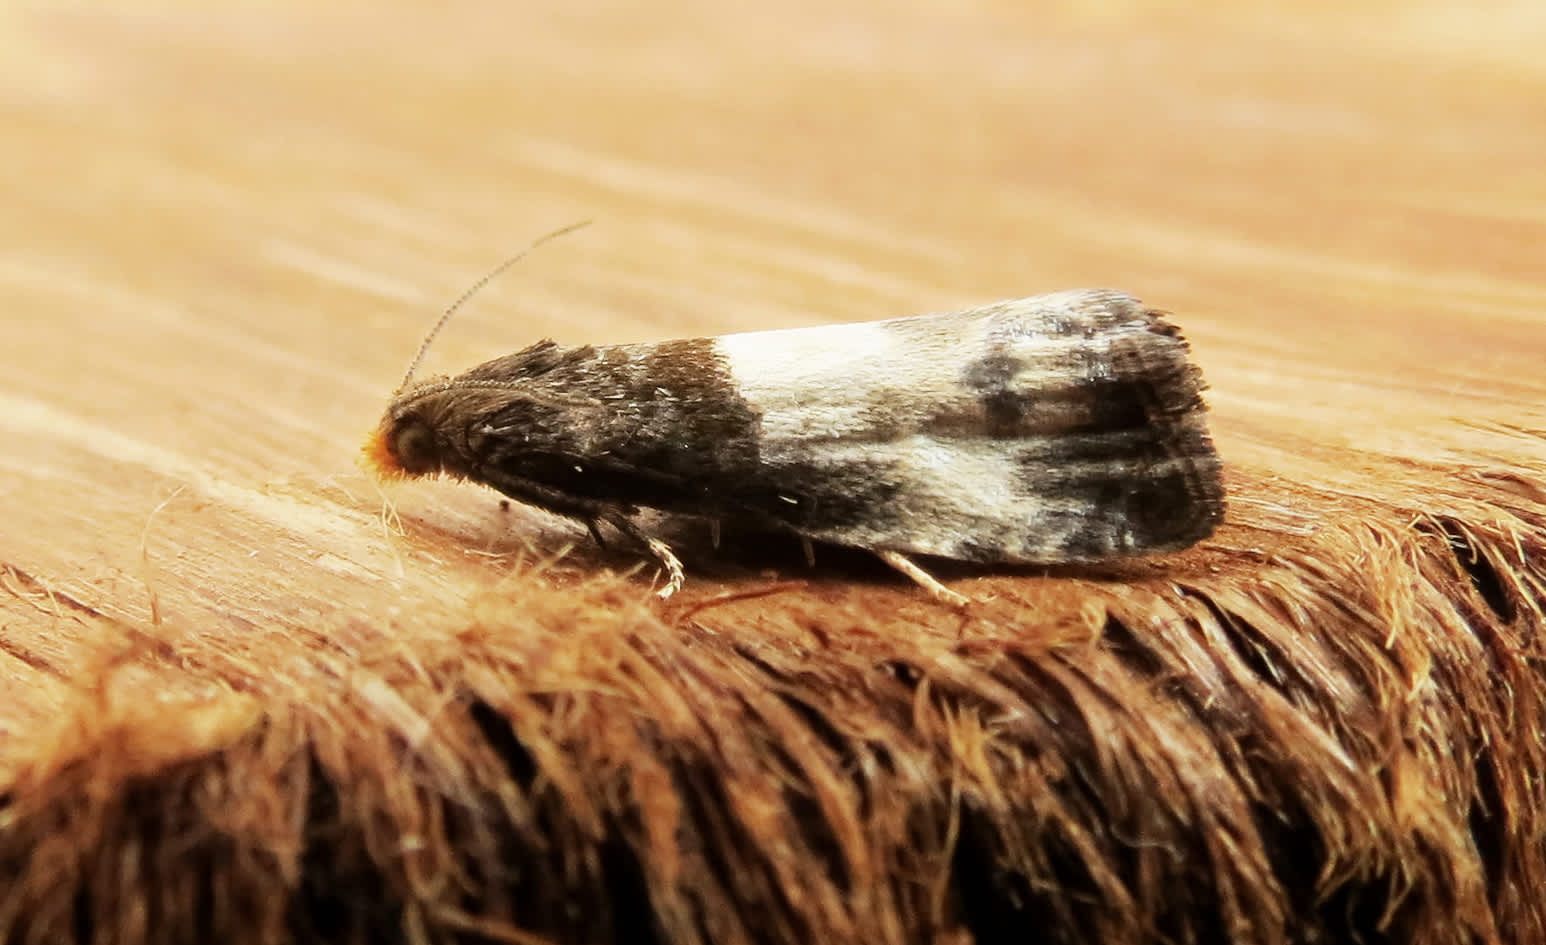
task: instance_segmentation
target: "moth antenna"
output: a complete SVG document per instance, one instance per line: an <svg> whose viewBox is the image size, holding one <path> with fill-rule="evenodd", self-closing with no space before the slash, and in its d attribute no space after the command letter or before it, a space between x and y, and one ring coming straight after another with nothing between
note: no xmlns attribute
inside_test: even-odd
<svg viewBox="0 0 1546 945"><path fill-rule="evenodd" d="M491 281L541 245L589 225L593 221L585 220L565 226L541 236L522 250L503 261L480 278L448 307L425 337L409 366L397 390L401 392L408 386L435 339L456 312L473 296Z"/></svg>

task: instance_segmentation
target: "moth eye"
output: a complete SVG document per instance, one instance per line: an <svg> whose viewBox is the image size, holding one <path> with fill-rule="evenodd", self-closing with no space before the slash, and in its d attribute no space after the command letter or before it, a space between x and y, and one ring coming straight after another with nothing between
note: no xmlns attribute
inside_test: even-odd
<svg viewBox="0 0 1546 945"><path fill-rule="evenodd" d="M402 470L407 473L415 475L432 472L441 468L434 434L428 425L417 419L408 419L399 424L392 436L392 452Z"/></svg>

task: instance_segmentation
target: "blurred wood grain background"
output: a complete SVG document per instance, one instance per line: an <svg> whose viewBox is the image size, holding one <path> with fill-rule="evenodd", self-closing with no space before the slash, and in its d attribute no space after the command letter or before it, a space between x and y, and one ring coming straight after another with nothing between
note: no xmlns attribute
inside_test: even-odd
<svg viewBox="0 0 1546 945"><path fill-rule="evenodd" d="M278 637L332 653L389 645L395 626L451 620L470 591L507 582L572 541L577 549L533 581L551 595L630 558L589 549L580 531L471 487L423 483L392 490L396 519L354 460L420 338L439 311L492 265L546 231L585 218L596 224L541 250L480 294L438 342L428 368L451 372L535 341L614 342L890 317L1078 286L1117 286L1175 314L1205 372L1232 498L1228 526L1177 566L1240 576L1335 522L1426 507L1471 508L1476 483L1541 502L1546 455L1546 6L1531 2L1179 3L858 2L509 4L8 3L0 17L0 776L13 772L110 663L122 698L144 709L242 688L187 654L258 653ZM807 584L754 605L775 610L846 593L910 602L914 591L883 574L792 569L780 573ZM706 596L765 582L757 567L689 575L689 592ZM952 573L969 594L1042 578Z"/></svg>

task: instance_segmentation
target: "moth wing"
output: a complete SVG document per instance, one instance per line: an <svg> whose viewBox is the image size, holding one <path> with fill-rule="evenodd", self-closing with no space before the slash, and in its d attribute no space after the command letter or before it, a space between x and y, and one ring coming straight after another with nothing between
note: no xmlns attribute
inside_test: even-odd
<svg viewBox="0 0 1546 945"><path fill-rule="evenodd" d="M1121 292L1087 290L1006 302L966 312L877 322L724 336L715 345L743 400L760 418L758 471L737 485L739 501L809 537L849 546L994 562L1082 561L1184 548L1211 533L1223 516L1219 462L1207 432L1201 380L1175 327Z"/></svg>

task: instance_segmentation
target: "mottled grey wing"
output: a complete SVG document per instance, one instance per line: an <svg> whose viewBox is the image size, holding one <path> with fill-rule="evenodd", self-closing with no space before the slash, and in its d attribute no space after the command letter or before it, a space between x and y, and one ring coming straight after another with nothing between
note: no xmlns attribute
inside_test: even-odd
<svg viewBox="0 0 1546 945"><path fill-rule="evenodd" d="M1207 432L1201 375L1188 359L1187 346L1174 327L1127 295L1097 289L1018 300L965 312L888 321L726 336L715 340L715 353L746 407L758 417L756 469L735 484L739 501L809 537L844 545L988 562L1083 561L1183 548L1210 534L1221 520L1224 504L1219 462Z"/></svg>

